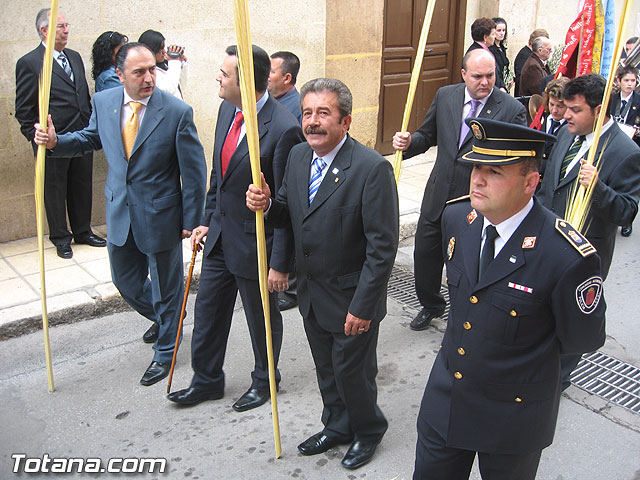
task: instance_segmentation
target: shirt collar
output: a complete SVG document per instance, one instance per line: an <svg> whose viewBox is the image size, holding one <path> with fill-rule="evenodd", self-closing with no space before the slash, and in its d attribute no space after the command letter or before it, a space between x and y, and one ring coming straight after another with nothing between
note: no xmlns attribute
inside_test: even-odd
<svg viewBox="0 0 640 480"><path fill-rule="evenodd" d="M346 141L347 137L346 133L345 135L338 145L328 153L322 157L325 162L327 166L331 164L335 158L337 154L342 147ZM313 153L313 160L314 160L319 157L315 151Z"/></svg>
<svg viewBox="0 0 640 480"><path fill-rule="evenodd" d="M624 100L629 101L633 95L633 91L626 97L622 97L622 91L620 94L621 100Z"/></svg>
<svg viewBox="0 0 640 480"><path fill-rule="evenodd" d="M258 114L266 103L269 97L269 93L266 89L263 95L256 103L256 114ZM235 113L236 114L242 110L236 106Z"/></svg>
<svg viewBox="0 0 640 480"><path fill-rule="evenodd" d="M506 243L516 230L524 219L526 217L533 207L534 202L532 198L531 198L525 207L509 218L496 225L494 225L501 239ZM486 227L492 223L485 217L483 227L483 238L485 235Z"/></svg>
<svg viewBox="0 0 640 480"><path fill-rule="evenodd" d="M608 122L603 125L601 131L601 135L603 134L613 125L614 121L613 117L610 117ZM591 145L593 144L594 136L594 132L591 132L585 136L585 140L586 144L590 146ZM578 136L576 136L577 140Z"/></svg>
<svg viewBox="0 0 640 480"><path fill-rule="evenodd" d="M134 101L142 104L146 107L151 97L151 96L145 98L140 100L135 100L130 97L127 92L125 88L124 91L124 96L123 105L127 105L130 102Z"/></svg>

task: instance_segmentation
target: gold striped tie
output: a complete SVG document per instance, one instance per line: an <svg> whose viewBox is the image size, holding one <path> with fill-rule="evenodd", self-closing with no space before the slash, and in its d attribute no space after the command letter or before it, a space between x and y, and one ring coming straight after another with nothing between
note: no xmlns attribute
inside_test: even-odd
<svg viewBox="0 0 640 480"><path fill-rule="evenodd" d="M138 112L143 105L144 104L130 100L129 105L132 110L132 115L125 123L122 130L122 135L123 143L127 160L129 160L131 151L132 151L139 128L139 119Z"/></svg>

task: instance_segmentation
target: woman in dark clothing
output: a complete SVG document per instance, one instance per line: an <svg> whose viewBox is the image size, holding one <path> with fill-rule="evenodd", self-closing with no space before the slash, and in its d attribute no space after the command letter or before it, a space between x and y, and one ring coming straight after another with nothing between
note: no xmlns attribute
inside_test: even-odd
<svg viewBox="0 0 640 480"><path fill-rule="evenodd" d="M114 31L107 31L100 35L93 45L92 50L92 76L95 81L95 91L98 92L110 88L116 87L122 85L116 73L115 66L115 57L121 46L128 42L127 36Z"/></svg>
<svg viewBox="0 0 640 480"><path fill-rule="evenodd" d="M496 84L500 84L504 85L507 92L510 92L512 80L509 77L509 60L507 56L507 27L506 20L500 17L493 18L493 20L496 24L495 43L488 48L494 55L496 62L497 72L499 79L496 79Z"/></svg>

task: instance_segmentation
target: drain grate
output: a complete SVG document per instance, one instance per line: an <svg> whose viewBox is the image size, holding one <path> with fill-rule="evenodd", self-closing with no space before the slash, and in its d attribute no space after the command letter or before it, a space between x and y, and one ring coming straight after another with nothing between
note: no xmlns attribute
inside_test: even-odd
<svg viewBox="0 0 640 480"><path fill-rule="evenodd" d="M599 396L634 413L640 413L640 368L631 365L601 352L596 352L585 354L571 376L571 380L573 384L589 393ZM393 267L388 286L388 296L409 307L418 310L422 308L416 296L413 272L397 265ZM441 292L447 301L445 313L442 318L447 321L449 312L449 298L447 288L442 285Z"/></svg>
<svg viewBox="0 0 640 480"><path fill-rule="evenodd" d="M611 402L635 413L640 413L640 368L624 362L601 352L596 352L585 354L571 376L572 383L585 391L599 396Z"/></svg>
<svg viewBox="0 0 640 480"><path fill-rule="evenodd" d="M422 307L415 293L415 285L413 272L397 265L394 265L388 284L388 296L413 309L420 310ZM446 321L449 313L449 296L446 286L442 286L440 293L444 296L446 303L445 314L439 317Z"/></svg>

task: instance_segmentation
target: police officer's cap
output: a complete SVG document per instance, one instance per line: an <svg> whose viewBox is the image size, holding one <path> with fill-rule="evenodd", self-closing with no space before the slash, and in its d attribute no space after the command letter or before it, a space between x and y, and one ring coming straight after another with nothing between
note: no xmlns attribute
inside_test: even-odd
<svg viewBox="0 0 640 480"><path fill-rule="evenodd" d="M546 141L556 141L555 136L524 126L483 118L470 118L465 120L473 135L472 150L457 160L464 163L488 165L507 165L517 163L526 159L534 157L542 158Z"/></svg>

